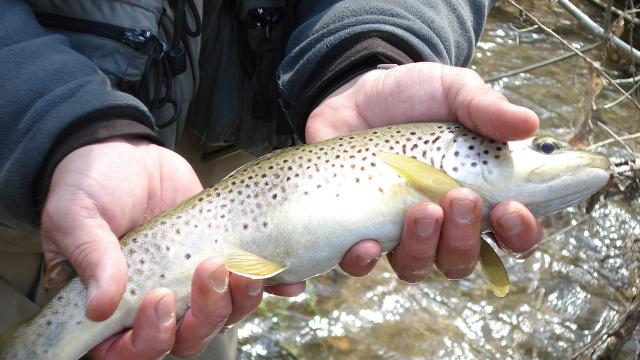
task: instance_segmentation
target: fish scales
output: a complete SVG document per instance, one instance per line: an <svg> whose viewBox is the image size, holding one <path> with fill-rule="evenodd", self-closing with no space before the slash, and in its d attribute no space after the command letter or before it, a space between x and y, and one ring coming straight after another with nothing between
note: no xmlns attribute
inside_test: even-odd
<svg viewBox="0 0 640 360"><path fill-rule="evenodd" d="M417 159L461 180L491 175L491 165L498 169L510 158L507 143L498 143L475 134L460 125L449 123L418 123L367 130L318 143L282 149L243 166L218 183L155 218L124 236L120 243L127 260L129 280L125 293L114 315L104 322L96 323L86 319L84 315L86 291L79 279L74 279L32 320L2 337L0 344L14 344L8 349L0 347L0 358L52 358L69 359L76 358L109 336L131 325L137 308L145 294L153 288L165 287L175 292L177 303L177 317L181 317L188 308L192 273L200 262L209 256L223 256L232 249L238 249L286 266L285 270L267 280L271 284L296 282L328 271L336 266L346 251L359 239L376 238L385 252L394 248L399 240L405 212L411 206L426 197L380 158L382 153L394 153ZM22 337L29 339L29 346L16 346ZM487 208L499 200L488 199Z"/></svg>

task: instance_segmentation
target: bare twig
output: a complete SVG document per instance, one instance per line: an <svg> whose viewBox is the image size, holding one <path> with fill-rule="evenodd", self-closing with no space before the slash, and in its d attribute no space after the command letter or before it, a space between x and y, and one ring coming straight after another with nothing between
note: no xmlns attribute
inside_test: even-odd
<svg viewBox="0 0 640 360"><path fill-rule="evenodd" d="M631 305L624 315L620 324L616 328L609 332L608 338L605 346L601 352L594 359L613 359L617 358L626 342L630 340L640 321L640 299L636 299Z"/></svg>
<svg viewBox="0 0 640 360"><path fill-rule="evenodd" d="M567 141L571 144L581 144L590 143L593 128L591 120L594 108L596 110L595 101L596 98L604 86L604 84L599 73L595 67L589 65L589 71L586 89L583 97L574 114L574 118L572 120L572 126L575 131L574 135Z"/></svg>
<svg viewBox="0 0 640 360"><path fill-rule="evenodd" d="M640 81L640 76L636 76L636 77L622 79L618 79L614 80L615 83L619 85L625 85L634 84Z"/></svg>
<svg viewBox="0 0 640 360"><path fill-rule="evenodd" d="M614 106L626 98L625 97L624 95L616 100L603 106L604 109L607 109L613 106ZM630 90L626 92L626 94L630 94L634 91L639 87L640 83L636 83Z"/></svg>
<svg viewBox="0 0 640 360"><path fill-rule="evenodd" d="M628 147L624 141L608 127L603 123L599 121L599 122L596 123L600 126L614 138L634 157L635 159L635 155L633 151Z"/></svg>
<svg viewBox="0 0 640 360"><path fill-rule="evenodd" d="M623 11L615 7L612 7L611 11L619 16L622 15L626 21L632 22L637 25L640 25L640 19L635 18L635 17L630 15L630 13L636 12L638 10L632 11ZM607 8L607 4L603 2L600 0L587 0L590 2L605 9Z"/></svg>
<svg viewBox="0 0 640 360"><path fill-rule="evenodd" d="M587 57L572 46L565 40L548 27L544 25L535 17L526 10L519 5L513 0L506 0L515 7L520 10L520 12L530 18L534 22L542 29L557 39L563 44L575 53L580 57L589 63L597 69L602 75L610 83L623 94L625 94L625 97L631 100L638 109L640 109L640 105L634 98L629 95L617 84L614 81L610 76L603 71L601 66L598 63Z"/></svg>
<svg viewBox="0 0 640 360"><path fill-rule="evenodd" d="M604 39L610 36L614 46L628 55L640 61L640 52L614 35L609 33L592 20L585 14L576 7L568 0L558 0L558 4L560 5L572 15L585 27L597 36Z"/></svg>
<svg viewBox="0 0 640 360"><path fill-rule="evenodd" d="M551 241L563 234L575 228L589 219L589 217L582 217L573 224L567 226L548 236L546 236L542 239L538 245L539 246Z"/></svg>
<svg viewBox="0 0 640 360"><path fill-rule="evenodd" d="M549 65L568 59L577 55L573 52L568 52L564 54L554 58L537 63L526 66L521 68L488 78L484 81L489 82L496 81L503 78L511 77L516 75L534 70ZM587 51L592 50L598 47L602 43L597 41L597 43L591 44L578 49L579 52L583 53Z"/></svg>
<svg viewBox="0 0 640 360"><path fill-rule="evenodd" d="M612 138L596 143L592 145L587 148L588 150L592 150L598 147L609 144L610 143L622 140L626 140L633 139L640 137L640 133L636 133L629 135L621 136L617 138Z"/></svg>
<svg viewBox="0 0 640 360"><path fill-rule="evenodd" d="M598 336L594 336L592 340L590 341L578 351L572 354L571 360L586 359L591 359L594 350L592 349L598 348L599 345L605 342L605 335L599 330ZM613 320L608 320L606 326L609 327L613 322ZM591 353L587 356L583 356L588 350Z"/></svg>
<svg viewBox="0 0 640 360"><path fill-rule="evenodd" d="M536 25L530 26L526 28L522 29L519 29L514 26L511 24L508 25L513 28L516 32L516 44L520 44L520 33L527 32L535 29L539 26Z"/></svg>

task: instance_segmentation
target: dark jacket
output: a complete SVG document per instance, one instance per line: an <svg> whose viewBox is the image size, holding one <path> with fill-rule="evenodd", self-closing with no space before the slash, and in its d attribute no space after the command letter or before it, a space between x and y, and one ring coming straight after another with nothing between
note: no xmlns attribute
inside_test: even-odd
<svg viewBox="0 0 640 360"><path fill-rule="evenodd" d="M89 59L72 50L65 36L48 33L38 23L28 5L20 0L0 0L0 189L0 224L19 230L30 231L37 229L40 209L53 170L62 158L79 147L108 138L126 135L140 136L155 142L160 141L154 132L154 120L143 104L133 96L117 90ZM432 61L451 65L464 66L470 62L474 46L480 35L491 0L396 0L374 1L367 0L319 1L299 1L295 8L293 28L283 60L277 72L277 83L282 105L297 134L303 137L307 114L329 92L353 77L382 63L404 63L420 61Z"/></svg>

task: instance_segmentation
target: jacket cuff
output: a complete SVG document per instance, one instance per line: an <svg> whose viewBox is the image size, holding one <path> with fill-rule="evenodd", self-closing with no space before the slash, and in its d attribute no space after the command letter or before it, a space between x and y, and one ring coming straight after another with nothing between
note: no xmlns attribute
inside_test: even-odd
<svg viewBox="0 0 640 360"><path fill-rule="evenodd" d="M90 113L72 123L60 133L50 148L39 171L34 187L36 209L41 210L43 203L46 198L53 174L59 163L72 152L82 147L116 137L138 137L159 145L163 145L161 140L153 130L143 124L147 119L147 115L131 108L107 108Z"/></svg>
<svg viewBox="0 0 640 360"><path fill-rule="evenodd" d="M304 91L290 104L282 104L287 116L298 138L305 142L305 128L307 119L312 110L326 97L341 86L356 77L368 71L375 69L381 64L395 64L399 65L414 62L414 57L418 58L417 54L408 55L408 51L404 51L387 42L381 37L363 34L353 37L346 42L337 45L317 63L303 87Z"/></svg>

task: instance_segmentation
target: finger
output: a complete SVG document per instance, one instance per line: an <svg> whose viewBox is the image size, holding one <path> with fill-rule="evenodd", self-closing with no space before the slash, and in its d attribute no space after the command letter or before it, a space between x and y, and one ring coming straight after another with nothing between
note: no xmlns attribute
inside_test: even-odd
<svg viewBox="0 0 640 360"><path fill-rule="evenodd" d="M136 315L132 329L128 330L121 334L116 335L106 340L91 351L92 358L99 359L156 359L167 353L172 347L174 342L176 321L175 314L175 298L169 289L160 288L153 290L146 295Z"/></svg>
<svg viewBox="0 0 640 360"><path fill-rule="evenodd" d="M440 235L440 229L444 216L443 211L438 205L428 202L422 202L409 209L405 218L404 226L402 232L402 239L400 243L390 256L390 263L400 279L409 282L418 282L423 280L431 271L435 259L438 242Z"/></svg>
<svg viewBox="0 0 640 360"><path fill-rule="evenodd" d="M501 94L489 88L479 75L474 70L451 67L444 67L441 76L442 86L449 105L449 109L454 110L456 119L469 128L493 139L501 141L506 141L526 138L532 135L538 130L539 120L536 114L530 109L512 104Z"/></svg>
<svg viewBox="0 0 640 360"><path fill-rule="evenodd" d="M231 274L230 279L230 288L232 297L233 309L226 323L226 326L230 326L241 320L255 309L259 304L262 299L264 284L264 280L255 280L240 276L236 274Z"/></svg>
<svg viewBox="0 0 640 360"><path fill-rule="evenodd" d="M274 295L285 297L294 297L300 295L305 289L306 285L306 281L301 281L296 283L291 284L277 285L269 286L265 287L265 291Z"/></svg>
<svg viewBox="0 0 640 360"><path fill-rule="evenodd" d="M504 201L493 208L490 214L490 220L492 228L498 239L500 246L504 249L511 252L521 254L530 254L540 241L541 231L540 227L535 218L524 205L514 201Z"/></svg>
<svg viewBox="0 0 640 360"><path fill-rule="evenodd" d="M375 266L381 255L381 249L379 243L373 240L362 240L351 247L347 252L340 263L341 268L351 276L360 277L367 275Z"/></svg>
<svg viewBox="0 0 640 360"><path fill-rule="evenodd" d="M444 215L440 239L437 250L436 265L449 279L461 279L471 274L478 260L480 245L480 229L482 214L482 200L476 193L469 189L463 188L457 188L449 192L445 197L442 204Z"/></svg>
<svg viewBox="0 0 640 360"><path fill-rule="evenodd" d="M82 221L70 227L71 231L63 233L57 233L54 229L53 222L49 220L49 216L43 215L42 230L43 243L55 243L48 237L61 236L66 237L75 241L58 241L60 254L45 251L45 259L48 264L52 264L57 256L64 254L78 274L87 288L87 298L86 315L90 320L99 321L107 319L115 310L125 290L128 276L126 261L117 238L111 231L108 225L101 218L81 217Z"/></svg>
<svg viewBox="0 0 640 360"><path fill-rule="evenodd" d="M192 282L191 306L181 321L172 353L180 357L192 357L200 353L212 337L216 335L224 325L232 311L232 302L229 290L229 274L221 260L216 258L209 258L204 261L196 268Z"/></svg>

